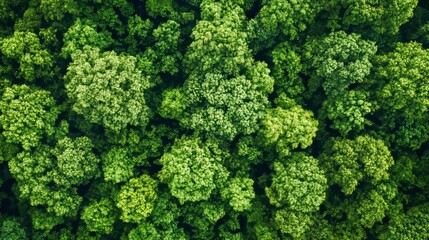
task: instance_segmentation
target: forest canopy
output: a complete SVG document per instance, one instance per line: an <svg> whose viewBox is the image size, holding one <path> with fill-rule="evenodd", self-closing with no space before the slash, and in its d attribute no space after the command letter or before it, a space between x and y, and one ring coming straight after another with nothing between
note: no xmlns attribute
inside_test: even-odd
<svg viewBox="0 0 429 240"><path fill-rule="evenodd" d="M62 240L241 239L386 239L429 240L429 2L422 0L56 0L0 0L0 240Z"/></svg>

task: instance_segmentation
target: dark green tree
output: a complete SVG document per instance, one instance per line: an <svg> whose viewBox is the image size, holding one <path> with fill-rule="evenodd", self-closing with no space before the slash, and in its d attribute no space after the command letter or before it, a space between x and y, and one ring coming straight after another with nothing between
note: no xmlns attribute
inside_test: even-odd
<svg viewBox="0 0 429 240"><path fill-rule="evenodd" d="M299 34L305 30L309 24L312 24L316 15L320 10L320 4L310 0L263 0L260 11L258 13L255 18L249 21L249 29L250 37L254 42L253 46L256 50L268 48L275 44L277 38L276 37L280 35L292 40L298 38Z"/></svg>
<svg viewBox="0 0 429 240"><path fill-rule="evenodd" d="M22 227L20 223L13 219L7 219L3 221L3 222L0 229L0 240L26 240L29 238L28 237L25 231Z"/></svg>

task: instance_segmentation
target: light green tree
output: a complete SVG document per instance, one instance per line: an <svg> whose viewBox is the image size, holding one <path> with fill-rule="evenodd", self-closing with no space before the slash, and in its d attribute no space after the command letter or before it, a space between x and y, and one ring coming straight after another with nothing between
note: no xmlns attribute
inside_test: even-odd
<svg viewBox="0 0 429 240"><path fill-rule="evenodd" d="M121 214L120 218L125 222L139 223L143 221L150 215L153 210L158 196L157 195L158 182L150 177L148 174L144 174L139 177L130 179L126 184L122 186L120 191L117 197L117 201L116 206L121 210Z"/></svg>
<svg viewBox="0 0 429 240"><path fill-rule="evenodd" d="M149 110L146 104L145 97L145 90L150 87L150 80L148 76L144 76L136 67L136 58L131 56L118 55L114 52L100 52L100 49L86 46L82 50L78 50L72 54L72 62L68 68L66 76L66 88L68 97L73 104L73 109L77 114L82 114L85 119L92 123L100 124L114 131L119 131L125 128L129 125L140 126L145 126L149 118Z"/></svg>
<svg viewBox="0 0 429 240"><path fill-rule="evenodd" d="M61 50L61 55L64 57L69 57L78 50L83 50L84 46L88 45L89 46L96 47L100 49L105 49L114 43L110 33L106 31L97 32L96 25L90 21L85 21L78 18L73 25L69 27L65 33L63 38L64 44Z"/></svg>
<svg viewBox="0 0 429 240"><path fill-rule="evenodd" d="M429 129L426 123L428 119L429 102L427 100L429 96L428 79L427 62L429 58L429 51L423 48L420 43L412 42L408 43L397 43L395 50L384 55L379 56L376 60L375 76L382 84L377 93L381 108L381 119L384 123L382 130L387 133L393 135L394 140L397 145L414 149L418 149L422 143L429 139Z"/></svg>
<svg viewBox="0 0 429 240"><path fill-rule="evenodd" d="M279 35L291 39L297 39L300 33L306 29L309 24L313 23L316 15L320 10L319 3L308 0L263 0L261 6L261 8L255 18L249 21L249 30L251 38L254 42L252 45L256 50L263 49L270 47L275 44L276 40Z"/></svg>
<svg viewBox="0 0 429 240"><path fill-rule="evenodd" d="M106 154L102 158L102 163L104 178L107 181L111 181L115 183L124 182L133 177L134 164L131 157L129 154L128 149L124 148L113 148Z"/></svg>
<svg viewBox="0 0 429 240"><path fill-rule="evenodd" d="M188 202L195 202L209 199L212 192L216 189L222 187L225 183L229 173L222 165L222 155L217 152L222 151L215 145L211 146L196 137L188 137L184 136L176 140L170 151L166 152L160 159L162 166L159 176L160 180L168 185L172 195L178 199L181 204Z"/></svg>
<svg viewBox="0 0 429 240"><path fill-rule="evenodd" d="M268 147L272 146L282 156L286 156L290 154L291 150L299 148L304 149L312 145L313 139L316 135L318 123L313 117L313 113L311 111L305 110L283 94L276 100L279 107L268 110L261 122L261 128L258 134L261 145Z"/></svg>
<svg viewBox="0 0 429 240"><path fill-rule="evenodd" d="M48 91L25 85L13 85L13 86L6 88L0 102L0 123L3 129L2 135L5 137L6 142L11 143L21 144L25 150L30 150L31 147L35 147L39 145L41 140L44 136L50 136L54 134L55 130L55 122L59 113L59 112L54 99L50 95Z"/></svg>
<svg viewBox="0 0 429 240"><path fill-rule="evenodd" d="M236 177L228 181L227 187L221 190L221 194L222 198L228 201L230 206L236 211L239 212L244 211L250 209L252 205L251 202L255 197L255 193L253 189L253 185L254 181L249 178Z"/></svg>
<svg viewBox="0 0 429 240"><path fill-rule="evenodd" d="M355 140L343 139L332 139L327 145L324 152L319 157L323 167L327 172L329 185L336 184L341 187L341 190L344 194L349 195L353 193L362 181L374 184L383 180L387 180L389 177L389 169L394 163L394 161L389 150L383 141L365 135L363 136L358 136Z"/></svg>
<svg viewBox="0 0 429 240"><path fill-rule="evenodd" d="M83 208L83 210L81 214L81 218L85 223L87 227L90 231L97 232L105 234L110 234L113 230L113 225L117 217L114 212L114 204L110 199L104 198L99 201L90 204Z"/></svg>
<svg viewBox="0 0 429 240"><path fill-rule="evenodd" d="M363 130L365 126L370 125L372 122L367 119L366 115L374 112L379 107L373 99L370 91L368 91L375 82L370 76L372 65L372 61L377 50L375 42L363 40L359 34L348 34L342 31L337 32L333 32L320 39L314 39L307 42L306 45L303 58L306 63L303 70L310 76L308 94L318 93L320 85L327 96L321 108L321 121L327 118L333 122L330 127L339 131L341 135L346 136L351 130L358 131Z"/></svg>
<svg viewBox="0 0 429 240"><path fill-rule="evenodd" d="M9 74L14 77L23 79L29 82L34 82L36 79L47 80L51 79L54 75L55 71L53 71L54 67L54 60L50 53L41 45L39 37L35 33L27 32L15 31L13 35L0 40L0 51L3 56L2 60L7 65L17 64L20 66L16 69L8 69Z"/></svg>
<svg viewBox="0 0 429 240"><path fill-rule="evenodd" d="M291 210L305 213L317 211L325 199L327 186L327 180L322 169L318 165L318 160L303 153L295 153L290 156L274 162L274 172L271 186L265 189L267 197L269 198L271 204L278 207L286 206Z"/></svg>

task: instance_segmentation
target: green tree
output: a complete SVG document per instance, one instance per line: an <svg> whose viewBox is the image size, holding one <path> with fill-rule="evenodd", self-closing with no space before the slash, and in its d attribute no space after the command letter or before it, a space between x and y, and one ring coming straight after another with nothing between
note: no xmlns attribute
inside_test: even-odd
<svg viewBox="0 0 429 240"><path fill-rule="evenodd" d="M67 81L66 84L67 95L73 104L73 109L77 114L82 114L85 119L92 123L102 124L105 127L114 131L119 131L125 128L129 125L140 126L145 126L149 118L149 110L146 104L145 97L145 90L150 87L150 80L148 76L143 76L136 66L136 58L131 56L118 55L114 52L100 52L101 49L85 46L82 51L78 50L72 54L72 62L69 67L65 77Z"/></svg>
<svg viewBox="0 0 429 240"><path fill-rule="evenodd" d="M341 97L329 98L325 101L324 101L322 106L323 110L327 112L326 114L329 119L333 122L330 127L339 131L341 135L345 136L348 133L352 131L359 131L364 130L365 126L369 126L373 124L367 117L368 114L373 113L378 109L378 104L375 103L371 98L370 92L361 90L352 90L343 93Z"/></svg>
<svg viewBox="0 0 429 240"><path fill-rule="evenodd" d="M306 63L305 70L310 76L314 82L315 86L321 85L327 95L333 95L349 90L351 85L355 84L369 82L367 78L370 73L372 65L371 60L375 55L377 48L374 42L363 40L359 34L348 34L342 31L331 33L321 39L317 39L311 40L306 43L304 57Z"/></svg>
<svg viewBox="0 0 429 240"><path fill-rule="evenodd" d="M52 78L54 74L54 60L50 53L42 47L39 37L35 34L31 32L25 32L15 31L13 35L0 40L0 50L2 54L2 60L6 66L9 66L6 71L12 76L29 82L33 82L37 79L48 80ZM18 64L18 69L12 69L13 64Z"/></svg>
<svg viewBox="0 0 429 240"><path fill-rule="evenodd" d="M275 81L275 89L278 94L285 93L289 97L298 100L302 99L302 95L305 90L304 81L299 75L303 69L303 65L301 61L301 57L298 48L288 42L282 42L275 47L271 53L271 56L273 64L273 70L272 75Z"/></svg>
<svg viewBox="0 0 429 240"><path fill-rule="evenodd" d="M102 159L102 163L104 178L107 181L112 181L115 183L124 182L134 176L134 164L126 148L112 148L108 153L104 155Z"/></svg>
<svg viewBox="0 0 429 240"><path fill-rule="evenodd" d="M218 229L218 234L219 238L224 239L241 240L245 239L244 236L244 229L240 224L240 218L241 216L237 213L231 213L225 218L224 218Z"/></svg>
<svg viewBox="0 0 429 240"><path fill-rule="evenodd" d="M194 202L209 199L212 192L217 188L223 187L229 174L222 164L222 150L215 144L211 144L205 143L200 139L196 137L183 137L176 140L170 151L165 153L160 160L162 168L159 174L160 180L168 185L172 195L178 199L181 204L188 202Z"/></svg>
<svg viewBox="0 0 429 240"><path fill-rule="evenodd" d="M8 143L14 143L21 144L24 149L28 150L39 145L41 140L45 136L50 136L54 134L55 130L54 126L59 112L54 99L50 96L50 92L25 85L13 85L13 86L6 88L0 102L0 123L3 129L2 135L3 135Z"/></svg>
<svg viewBox="0 0 429 240"><path fill-rule="evenodd" d="M13 27L12 29L13 24L22 11L26 9L22 6L23 2L22 0L1 0L0 3L0 21L1 25L0 30L0 37L4 37L13 33Z"/></svg>
<svg viewBox="0 0 429 240"><path fill-rule="evenodd" d="M223 204L219 202L213 201L201 201L194 203L186 203L184 211L184 223L191 227L191 238L196 239L213 239L215 235L215 224L219 222L222 218L223 219L226 213Z"/></svg>
<svg viewBox="0 0 429 240"><path fill-rule="evenodd" d="M421 44L414 42L408 43L398 43L393 51L380 56L376 60L377 66L375 70L376 77L382 84L377 93L381 108L380 116L383 123L382 130L387 133L393 135L395 143L402 147L408 147L412 149L418 149L422 143L429 139L429 129L426 123L428 119L427 115L429 104L427 100L429 96L428 80L427 62L429 58L429 50L422 48Z"/></svg>
<svg viewBox="0 0 429 240"><path fill-rule="evenodd" d="M36 236L40 236L40 238L47 238L47 235L48 237L50 231L56 226L62 224L65 222L64 218L60 216L56 216L55 214L49 213L42 209L35 208L31 208L29 213L31 217L33 229L38 230L34 235Z"/></svg>
<svg viewBox="0 0 429 240"><path fill-rule="evenodd" d="M378 182L389 178L389 169L394 163L394 161L389 150L383 141L365 135L363 136L358 136L355 140L343 139L331 139L325 148L325 150L319 157L323 167L327 172L329 185L336 184L340 187L342 192L347 195L352 194L360 183L362 181L374 184Z"/></svg>
<svg viewBox="0 0 429 240"><path fill-rule="evenodd" d="M160 235L157 231L155 227L149 222L143 222L139 224L138 227L131 230L128 235L128 239L133 240L143 240L147 239L154 240L158 240L162 239Z"/></svg>
<svg viewBox="0 0 429 240"><path fill-rule="evenodd" d="M330 197L326 204L327 211L326 214L331 216L334 220L344 224L340 219L346 218L350 223L355 225L357 229L372 228L376 222L381 222L386 215L388 210L392 203L392 199L397 195L397 187L395 183L389 180L389 169L393 166L394 162L389 150L383 141L365 135L357 137L353 140L345 139L332 139L326 144L322 153L319 157L322 166L326 171L329 184L333 187L327 192ZM353 228L337 229L339 235L344 235L353 234Z"/></svg>
<svg viewBox="0 0 429 240"><path fill-rule="evenodd" d="M292 239L297 239L305 237L305 233L309 231L313 222L313 220L309 214L301 211L296 211L286 208L287 209L282 209L275 211L274 220L277 229L279 229L282 234L286 239L292 237Z"/></svg>
<svg viewBox="0 0 429 240"><path fill-rule="evenodd" d="M401 213L395 216L390 219L388 224L386 224L378 237L381 239L400 239L409 240L413 239L420 240L427 239L429 236L429 232L427 226L429 224L428 205L424 204L419 206L415 206L410 209L405 213Z"/></svg>
<svg viewBox="0 0 429 240"><path fill-rule="evenodd" d="M313 22L316 15L320 10L320 5L310 0L299 0L295 1L291 0L263 0L260 11L258 13L255 18L249 21L249 30L251 38L254 42L253 47L258 50L267 48L275 44L277 36L281 35L290 39L298 39L298 34L306 30L307 26Z"/></svg>
<svg viewBox="0 0 429 240"><path fill-rule="evenodd" d="M207 73L203 82L200 86L197 79L188 79L185 88L188 104L190 105L181 120L182 124L210 136L223 138L227 140L232 140L237 134L250 134L255 132L258 127L258 122L263 116L263 110L268 103L265 95L261 92L255 89L255 85L244 76L239 76L235 78L225 78L225 76L218 74L213 74ZM203 103L207 104L201 105Z"/></svg>
<svg viewBox="0 0 429 240"><path fill-rule="evenodd" d="M408 21L413 15L413 9L417 6L418 0L408 0L404 1L396 0L392 1L386 0L377 1L379 0L341 0L339 1L330 1L323 6L332 13L336 13L329 19L341 19L343 27L353 27L364 32L366 31L382 35L384 34L389 35L393 35L397 33L402 25Z"/></svg>
<svg viewBox="0 0 429 240"><path fill-rule="evenodd" d="M160 107L159 108L158 112L162 117L167 118L176 119L180 119L187 106L185 94L183 89L181 88L174 88L172 89L166 89L162 94L163 100Z"/></svg>
<svg viewBox="0 0 429 240"><path fill-rule="evenodd" d="M341 135L346 136L351 130L363 130L365 126L372 124L365 116L372 113L377 109L377 105L368 90L375 83L369 76L371 72L372 66L371 60L374 58L377 48L374 42L361 39L361 36L357 34L347 34L342 31L337 32L333 32L321 39L315 39L307 42L304 57L306 63L304 69L306 74L310 76L308 94L318 93L320 85L326 95L326 99L323 103L321 111L325 113L321 116L330 119L333 123L330 127L339 131Z"/></svg>
<svg viewBox="0 0 429 240"><path fill-rule="evenodd" d="M274 163L274 172L271 186L265 189L271 204L278 207L287 206L290 210L302 212L304 213L317 211L325 199L327 186L327 180L322 169L319 168L317 159L302 153L295 153L290 156Z"/></svg>
<svg viewBox="0 0 429 240"><path fill-rule="evenodd" d="M250 178L246 178L236 177L228 181L227 187L221 190L222 198L229 201L229 205L236 211L239 212L247 210L251 208L251 201L255 198L255 194L253 189L253 185L254 181Z"/></svg>
<svg viewBox="0 0 429 240"><path fill-rule="evenodd" d="M155 228L157 233L162 239L181 239L179 240L189 239L189 236L187 236L183 228L179 226L179 218L183 216L182 208L171 194L167 191L162 191L159 195L155 205L154 209L146 222L150 222ZM145 229L147 226L144 226ZM136 231L139 232L139 230Z"/></svg>
<svg viewBox="0 0 429 240"><path fill-rule="evenodd" d="M107 48L113 44L113 40L110 33L106 31L97 32L95 24L88 21L83 21L79 18L72 24L65 33L63 38L64 44L61 50L61 55L64 57L68 57L72 54L79 50L83 50L84 46L88 45L89 46L96 47L103 50Z"/></svg>
<svg viewBox="0 0 429 240"><path fill-rule="evenodd" d="M266 240L270 239L279 240L278 232L274 223L271 218L272 212L270 205L265 203L265 198L263 201L261 195L258 195L255 199L253 206L250 210L247 216L246 221L247 219L246 225L248 238L251 238L255 236L259 239L266 239Z"/></svg>
<svg viewBox="0 0 429 240"><path fill-rule="evenodd" d="M282 156L286 156L290 154L292 150L298 148L304 149L310 146L316 134L318 123L313 117L313 113L304 109L283 94L276 100L279 107L268 110L261 122L261 128L258 134L261 141L262 145L268 147L273 146L278 153Z"/></svg>
<svg viewBox="0 0 429 240"><path fill-rule="evenodd" d="M79 137L75 139L71 139L66 137L58 141L56 147L52 152L56 159L55 163L56 165L51 173L54 181L55 182L60 185L67 186L86 184L92 178L99 175L99 170L98 166L99 160L96 155L92 151L93 145L90 139L86 137Z"/></svg>
<svg viewBox="0 0 429 240"><path fill-rule="evenodd" d="M28 239L27 235L25 231L22 227L20 223L13 219L7 219L3 221L3 222L0 229L0 240L24 240Z"/></svg>
<svg viewBox="0 0 429 240"><path fill-rule="evenodd" d="M113 230L113 225L117 217L114 213L113 202L106 198L104 198L99 201L92 203L83 208L82 215L81 213L81 218L85 223L90 231L99 232L105 234L110 234Z"/></svg>
<svg viewBox="0 0 429 240"><path fill-rule="evenodd" d="M269 70L264 62L255 62L247 45L247 35L245 31L244 21L245 17L243 9L231 2L223 4L219 2L203 1L201 13L202 20L198 22L191 34L192 41L184 57L184 70L188 77L184 84L183 89L174 92L170 90L164 95L164 101L172 102L179 106L185 106L183 112L172 112L172 114L165 113L166 107L162 115L170 117L179 115L179 120L185 128L194 129L198 132L207 134L211 137L218 137L227 140L231 140L239 134L251 134L257 130L259 121L263 115L263 110L268 103L266 95L272 91L273 80L269 75ZM180 97L179 93L183 93L184 98ZM163 102L162 106L168 105Z"/></svg>
<svg viewBox="0 0 429 240"><path fill-rule="evenodd" d="M154 208L157 198L157 194L158 182L150 177L149 175L144 174L139 177L130 179L121 189L117 197L117 201L116 205L121 211L121 219L125 222L139 223L143 221L150 215Z"/></svg>
<svg viewBox="0 0 429 240"><path fill-rule="evenodd" d="M191 35L192 41L190 44L185 57L185 70L188 74L193 72L198 73L217 72L226 74L228 76L233 75L237 76L240 71L244 68L249 67L252 63L251 53L246 42L247 36L243 25L245 16L243 10L238 6L228 3L223 4L219 2L203 1L201 12L201 19L194 28Z"/></svg>
<svg viewBox="0 0 429 240"><path fill-rule="evenodd" d="M168 18L176 21L181 19L181 15L178 10L179 7L175 0L163 0L159 1L155 0L147 0L145 3L145 7L147 12L150 17L155 18L160 17L164 18Z"/></svg>
<svg viewBox="0 0 429 240"><path fill-rule="evenodd" d="M168 73L172 75L176 75L179 72L180 68L181 61L183 57L180 51L181 41L182 43L181 34L181 29L179 24L172 20L166 22L159 25L153 32L153 36L155 40L154 49L156 53L157 61L157 69L162 73Z"/></svg>
<svg viewBox="0 0 429 240"><path fill-rule="evenodd" d="M17 156L9 161L9 169L11 173L16 179L19 191L19 198L23 200L28 200L31 206L36 207L33 213L34 228L49 230L57 224L62 223L64 217L71 217L76 216L83 198L77 193L77 186L88 183L88 181L98 174L98 159L92 151L92 142L86 137L80 137L75 139L66 138L58 141L57 146L54 148L42 144L32 151L26 151L18 153ZM51 220L43 222L44 217Z"/></svg>
<svg viewBox="0 0 429 240"><path fill-rule="evenodd" d="M0 135L0 164L5 161L9 161L10 159L14 158L19 150L19 147L15 144L10 143L6 142L6 138L2 135ZM1 179L0 182L1 184Z"/></svg>
<svg viewBox="0 0 429 240"><path fill-rule="evenodd" d="M59 21L63 19L67 14L77 14L78 12L78 4L79 3L74 0L41 0L40 3L39 7L45 19L49 21L50 20L54 20Z"/></svg>
<svg viewBox="0 0 429 240"><path fill-rule="evenodd" d="M153 43L153 40L151 40L151 35L154 25L154 23L148 19L143 20L140 16L136 15L128 18L127 31L127 35L125 39L125 43L127 44L127 52L132 54L141 52L144 49L149 45Z"/></svg>

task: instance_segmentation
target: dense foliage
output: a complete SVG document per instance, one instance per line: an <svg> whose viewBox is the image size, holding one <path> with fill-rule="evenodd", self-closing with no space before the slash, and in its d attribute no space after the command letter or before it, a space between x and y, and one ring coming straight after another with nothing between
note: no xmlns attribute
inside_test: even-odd
<svg viewBox="0 0 429 240"><path fill-rule="evenodd" d="M406 239L429 239L429 3L424 0L60 0L0 0L0 240L50 239L77 240L116 239L126 240L155 239Z"/></svg>

